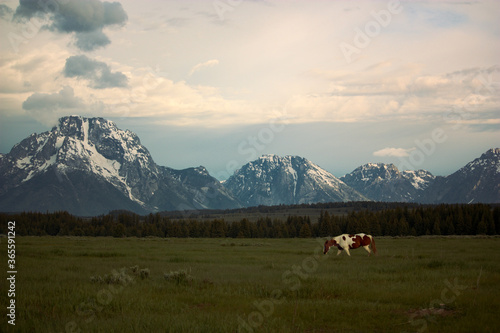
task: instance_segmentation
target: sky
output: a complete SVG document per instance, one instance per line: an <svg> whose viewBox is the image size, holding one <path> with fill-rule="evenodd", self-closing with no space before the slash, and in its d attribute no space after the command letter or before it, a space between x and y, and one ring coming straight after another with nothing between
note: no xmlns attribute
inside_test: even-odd
<svg viewBox="0 0 500 333"><path fill-rule="evenodd" d="M210 0L176 1L154 0L109 2L97 0L0 1L0 153L8 153L13 146L32 133L50 130L59 117L70 115L105 118L115 122L119 128L134 131L151 153L157 164L179 169L203 165L216 179L225 180L238 168L264 154L297 155L306 158L339 177L366 163L393 163L401 170L427 169L435 175L449 175L491 148L500 147L500 1L358 1Z"/></svg>

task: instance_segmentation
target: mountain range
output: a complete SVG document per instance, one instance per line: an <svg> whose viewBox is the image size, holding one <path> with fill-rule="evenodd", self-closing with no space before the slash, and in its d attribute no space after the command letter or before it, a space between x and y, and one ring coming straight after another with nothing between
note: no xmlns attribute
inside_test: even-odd
<svg viewBox="0 0 500 333"><path fill-rule="evenodd" d="M123 209L142 214L159 211L215 209L227 209L260 205L298 204L305 203L348 201L384 201L438 203L500 202L500 148L491 149L456 172L446 177L434 176L426 170L400 171L393 164L371 163L359 167L345 176L338 178L305 158L294 156L265 155L244 165L225 181L220 182L209 174L203 166L179 170L157 165L147 149L132 131L118 129L113 122L100 118L88 118L77 116L60 118L57 126L42 134L33 134L14 146L8 154L0 154L0 211L53 211L64 210L76 215L92 216L106 213L112 210Z"/></svg>
<svg viewBox="0 0 500 333"><path fill-rule="evenodd" d="M86 118L75 116L61 118L58 125L50 131L39 134L33 134L14 146L8 154L0 155L0 211L50 211L65 210L77 215L96 215L106 213L111 210L124 209L142 214L154 211L171 210L190 210L212 208L233 208L240 205L216 178L211 177L204 167L190 168L183 170L177 170L157 165L153 160L147 148L141 145L139 138L132 132L118 129L114 123L101 118Z"/></svg>

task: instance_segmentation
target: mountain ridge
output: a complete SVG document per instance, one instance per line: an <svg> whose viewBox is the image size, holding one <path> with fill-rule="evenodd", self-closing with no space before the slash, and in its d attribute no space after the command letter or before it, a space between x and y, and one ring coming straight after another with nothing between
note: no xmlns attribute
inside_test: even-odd
<svg viewBox="0 0 500 333"><path fill-rule="evenodd" d="M293 204L334 201L356 201L367 200L364 196L347 186L339 179L310 161L302 157L289 155L282 157L272 154L268 154L244 165L224 182L224 186L230 190L240 202L247 206L285 204Z"/></svg>
<svg viewBox="0 0 500 333"><path fill-rule="evenodd" d="M455 203L453 202L468 203L478 202L485 203L496 203L500 202L500 148L491 148L484 153L479 157L468 163L463 167L448 176L441 178L430 187L424 202L437 201L441 203Z"/></svg>
<svg viewBox="0 0 500 333"><path fill-rule="evenodd" d="M241 205L231 197L218 181L207 173L197 173L198 179L195 185L177 180L185 175L194 173L191 169L179 170L158 166L154 161L146 147L142 146L137 135L128 130L124 131L117 128L115 124L102 118L88 118L76 116L68 116L60 119L58 125L46 132L31 135L14 146L9 153L4 155L0 162L0 210L15 210L38 209L44 211L44 206L66 211L64 201L73 202L70 211L81 215L105 213L111 209L127 209L140 213L162 210L220 208L234 208ZM82 199L80 193L86 193L91 183L94 187L93 193ZM100 196L99 186L103 192L109 193L109 198ZM30 199L30 188L38 189ZM219 195L206 195L209 189ZM103 206L101 202L109 202L109 207ZM40 201L34 199L45 197L50 198Z"/></svg>
<svg viewBox="0 0 500 333"><path fill-rule="evenodd" d="M350 173L340 178L347 184L374 201L388 201L415 202L419 200L429 186L437 177L432 175L429 171L423 170L417 170L413 171L409 170L400 171L394 164L374 163L367 163L357 168Z"/></svg>
<svg viewBox="0 0 500 333"><path fill-rule="evenodd" d="M427 203L437 203L500 202L500 148L492 148L452 174L445 176L435 176L425 170L398 170L394 164L368 163L339 178L310 161L300 156L267 154L245 164L225 181L221 182L211 176L205 167L201 166L178 170L156 164L148 150L133 131L119 129L114 123L103 118L88 118L77 116L60 117L59 123L49 131L38 134L34 133L13 146L9 153L0 155L0 211L21 211L32 210L45 211L66 210L77 215L96 215L119 209L126 209L141 214L160 211L227 209L261 205L292 204L370 200Z"/></svg>

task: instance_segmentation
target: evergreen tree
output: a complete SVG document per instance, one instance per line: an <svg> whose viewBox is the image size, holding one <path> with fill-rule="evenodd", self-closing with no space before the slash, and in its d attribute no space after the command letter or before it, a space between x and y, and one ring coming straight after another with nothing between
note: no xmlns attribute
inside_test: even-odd
<svg viewBox="0 0 500 333"><path fill-rule="evenodd" d="M487 233L488 227L485 221L484 216L478 224L477 227L476 234L482 235L486 235Z"/></svg>
<svg viewBox="0 0 500 333"><path fill-rule="evenodd" d="M251 236L250 223L248 219L245 218L240 221L240 232L238 235L238 237L240 237L240 233L245 238L250 238Z"/></svg>
<svg viewBox="0 0 500 333"><path fill-rule="evenodd" d="M312 235L310 227L308 223L303 223L302 227L300 228L299 237L304 238L308 238Z"/></svg>
<svg viewBox="0 0 500 333"><path fill-rule="evenodd" d="M221 238L225 237L225 224L224 220L216 219L211 222L210 231L210 237Z"/></svg>
<svg viewBox="0 0 500 333"><path fill-rule="evenodd" d="M399 222L398 231L399 236L400 235L404 235L404 236L409 234L409 225L404 215L400 218Z"/></svg>
<svg viewBox="0 0 500 333"><path fill-rule="evenodd" d="M457 235L462 235L466 234L466 230L465 219L461 208L459 208L459 211L456 220L455 227L455 231Z"/></svg>
<svg viewBox="0 0 500 333"><path fill-rule="evenodd" d="M376 217L373 213L370 217L369 221L370 227L370 233L377 236L382 234L380 223L378 217Z"/></svg>
<svg viewBox="0 0 500 333"><path fill-rule="evenodd" d="M495 225L496 230L496 234L500 234L500 207L496 206L493 210L492 216L493 214L493 221Z"/></svg>
<svg viewBox="0 0 500 333"><path fill-rule="evenodd" d="M494 223L493 215L490 211L486 211L484 216L485 222L487 225L487 234L490 235L494 235L496 232L495 221Z"/></svg>
<svg viewBox="0 0 500 333"><path fill-rule="evenodd" d="M354 234L358 233L360 229L358 220L355 214L353 213L351 213L348 218L347 223L346 229L346 233L350 234Z"/></svg>
<svg viewBox="0 0 500 333"><path fill-rule="evenodd" d="M328 236L332 236L332 237L337 235L342 234L342 230L340 226L340 220L336 218L335 218L331 220L331 227L332 225L331 234Z"/></svg>
<svg viewBox="0 0 500 333"><path fill-rule="evenodd" d="M447 228L448 226L447 233L449 235L455 235L456 232L455 229L453 221L453 218L450 214L447 218Z"/></svg>
<svg viewBox="0 0 500 333"><path fill-rule="evenodd" d="M113 228L113 237L117 238L124 237L126 232L124 225L121 223L115 223L114 227Z"/></svg>
<svg viewBox="0 0 500 333"><path fill-rule="evenodd" d="M425 233L425 224L424 224L422 216L423 216L423 211L422 209L418 209L416 214L414 218L414 227L416 231L416 235L418 236L426 234Z"/></svg>
<svg viewBox="0 0 500 333"><path fill-rule="evenodd" d="M332 226L332 222L329 214L327 210L324 214L322 210L318 223L319 223L319 235L317 236L321 237L332 236L333 227Z"/></svg>
<svg viewBox="0 0 500 333"><path fill-rule="evenodd" d="M180 222L180 233L179 237L186 238L190 236L190 231L186 222L185 221L181 221L183 222Z"/></svg>
<svg viewBox="0 0 500 333"><path fill-rule="evenodd" d="M281 220L275 219L273 222L273 227L274 231L273 233L275 238L289 238L289 235L286 226Z"/></svg>
<svg viewBox="0 0 500 333"><path fill-rule="evenodd" d="M198 221L196 220L189 220L188 224L189 232L189 237L196 238L200 237L201 236L200 225Z"/></svg>
<svg viewBox="0 0 500 333"><path fill-rule="evenodd" d="M368 221L366 217L366 215L363 211L362 217L361 215L358 222L358 232L362 232L367 234L371 234L372 232L370 227L370 223Z"/></svg>
<svg viewBox="0 0 500 333"><path fill-rule="evenodd" d="M488 232L487 230L488 235L495 235L496 233L496 228L495 223L493 219L492 219L488 221Z"/></svg>
<svg viewBox="0 0 500 333"><path fill-rule="evenodd" d="M229 227L229 232L228 236L232 238L236 238L239 237L240 233L240 222L236 221L234 222L232 222Z"/></svg>
<svg viewBox="0 0 500 333"><path fill-rule="evenodd" d="M433 225L432 234L435 235L441 235L441 232L439 220L440 219L436 218Z"/></svg>

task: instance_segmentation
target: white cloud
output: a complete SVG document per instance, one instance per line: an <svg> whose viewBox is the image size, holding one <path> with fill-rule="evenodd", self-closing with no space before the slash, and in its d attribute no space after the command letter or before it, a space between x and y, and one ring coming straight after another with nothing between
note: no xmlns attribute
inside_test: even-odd
<svg viewBox="0 0 500 333"><path fill-rule="evenodd" d="M121 89L108 88L103 91L92 90L77 77L64 77L64 60L75 56L69 38L56 40L45 30L26 42L17 56L7 59L6 52L0 53L0 71L6 78L0 82L0 102L9 100L9 106L16 100L21 113L21 103L34 93L52 94L69 85L74 89L74 94L90 105L100 102L105 106L104 112L111 116L121 115L129 117L159 117L171 124L211 126L268 122L273 116L272 111L285 109L290 123L331 122L373 122L397 120L441 122L451 109L467 107L467 120L486 122L500 105L498 85L488 83L498 81L499 70L491 70L497 62L494 50L498 40L494 33L479 29L477 22L491 25L495 22L487 3L468 6L453 6L460 16L470 15L469 22L457 21L455 25L435 27L423 17L411 15L411 4L403 3L404 8L361 52L362 59L348 66L338 47L341 41L352 42L355 27L363 28L372 19L371 12L386 9L387 3L370 2L359 4L356 11L344 12L346 4L342 2L272 2L272 6L245 2L229 14L225 25L217 25L195 13L212 10L211 3L195 3L187 10L174 2L160 2L149 8L132 1L123 1L123 8L133 14L124 29L106 32L109 36L130 43L114 43L91 57L97 61L112 65L113 71L129 77L128 86ZM143 29L150 12L155 12L151 24L167 24L174 17L182 17L184 21L169 30ZM417 6L433 9L443 7L450 9L450 5L424 3ZM217 75L205 76L203 71L217 65ZM201 51L211 60L200 62ZM156 65L162 69L162 74L150 68ZM167 37L170 43L159 43ZM130 33L139 29L141 34Z"/></svg>
<svg viewBox="0 0 500 333"><path fill-rule="evenodd" d="M17 99L18 109L22 112L22 103L33 93L53 94L66 86L72 87L75 95L82 99L86 105L101 105L102 107L85 109L88 115L93 110L99 110L97 115L105 117L156 117L169 124L207 126L211 127L235 124L247 124L266 123L274 118L273 110L285 110L288 123L335 122L376 122L382 120L417 120L425 118L435 121L445 121L450 110L466 107L467 120L481 119L483 123L500 104L500 96L491 92L497 90L500 72L498 67L476 68L465 68L449 73L423 75L423 66L401 62L377 63L352 72L314 69L308 72L306 76L321 84L312 87L311 92L299 92L276 101L252 98L252 93L207 85L194 85L182 80L174 82L165 72L146 67L136 67L113 61L109 58L95 57L96 61L109 64L113 69L129 78L128 86L124 88L92 89L85 80L64 76L64 65L71 53L56 44L48 44L42 48L37 48L15 56L5 55L0 58L0 69L6 78L0 82L0 102L9 105L9 110L0 110L4 114L12 114ZM218 64L218 60L214 59L192 67L192 72Z"/></svg>
<svg viewBox="0 0 500 333"><path fill-rule="evenodd" d="M52 93L35 93L30 96L23 102L22 107L29 114L40 122L49 125L54 124L59 117L71 114L85 114L89 112L93 114L99 114L103 107L102 103L96 103L92 105L86 104L82 99L77 96L75 96L73 88L64 85L60 91Z"/></svg>
<svg viewBox="0 0 500 333"><path fill-rule="evenodd" d="M48 43L42 47L33 49L28 52L21 54L6 53L0 54L0 73L2 73L2 79L0 82L0 93L17 94L19 93L53 91L61 87L54 81L60 74L64 65L65 58L69 56L70 53L54 43Z"/></svg>
<svg viewBox="0 0 500 333"><path fill-rule="evenodd" d="M407 149L403 148L396 148L389 147L373 152L373 155L376 156L389 157L387 156L394 157L404 157L408 156L411 151L415 150L415 148L411 148Z"/></svg>
<svg viewBox="0 0 500 333"><path fill-rule="evenodd" d="M204 68L211 67L213 67L219 64L219 61L216 59L211 59L213 60L209 60L203 63L200 63L196 65L193 67L192 68L189 73L189 76L193 75L194 73Z"/></svg>
<svg viewBox="0 0 500 333"><path fill-rule="evenodd" d="M457 72L449 73L425 74L423 67L417 64L398 63L384 63L383 67L377 64L355 71L348 75L342 70L337 72L317 69L309 72L308 75L316 78L328 88L307 94L296 94L289 106L296 122L324 121L337 122L396 120L430 120L435 122L442 121L452 109L462 109L471 117L482 118L491 114L491 110L499 108L500 98L497 92L500 79L500 68L496 66L487 67L465 68Z"/></svg>

